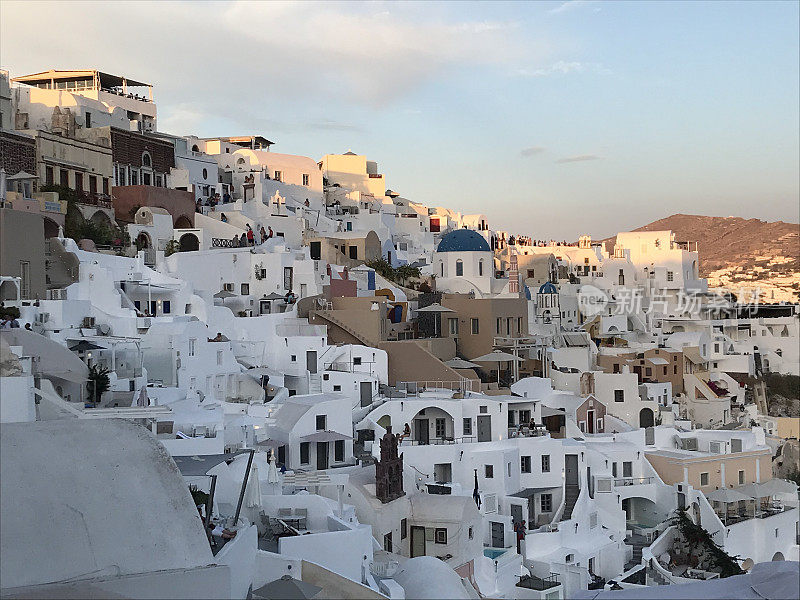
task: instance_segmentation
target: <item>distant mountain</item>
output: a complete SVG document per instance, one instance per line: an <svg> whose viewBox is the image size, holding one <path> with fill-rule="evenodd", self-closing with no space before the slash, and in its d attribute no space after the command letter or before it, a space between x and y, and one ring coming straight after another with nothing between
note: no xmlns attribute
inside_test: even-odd
<svg viewBox="0 0 800 600"><path fill-rule="evenodd" d="M673 230L678 241L697 241L700 261L700 275L709 278L709 286L730 288L735 293L741 288L752 290L759 288L761 301L770 302L789 301L800 302L800 224L779 221L773 222L735 217L713 217L696 215L676 214L635 229L641 231ZM612 249L615 238L609 238L610 244L607 248Z"/></svg>

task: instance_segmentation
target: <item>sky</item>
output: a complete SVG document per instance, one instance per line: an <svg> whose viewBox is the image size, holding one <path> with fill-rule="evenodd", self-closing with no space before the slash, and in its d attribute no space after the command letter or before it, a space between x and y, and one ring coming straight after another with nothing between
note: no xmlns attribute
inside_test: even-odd
<svg viewBox="0 0 800 600"><path fill-rule="evenodd" d="M575 240L583 232L601 238L677 213L798 221L800 200L800 2L596 2L588 0L526 2L380 2L362 3L200 2L196 3L102 2L26 2L0 1L0 64L15 76L44 70L94 68L153 83L160 131L204 136L258 134L274 141L273 151L321 158L326 153L356 152L378 162L390 188L416 202L487 215L493 228L543 238Z"/></svg>

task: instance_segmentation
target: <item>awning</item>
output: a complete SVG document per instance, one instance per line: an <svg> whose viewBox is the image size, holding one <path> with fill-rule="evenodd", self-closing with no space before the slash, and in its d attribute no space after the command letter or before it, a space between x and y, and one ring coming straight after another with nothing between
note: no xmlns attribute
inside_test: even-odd
<svg viewBox="0 0 800 600"><path fill-rule="evenodd" d="M546 406L541 406L541 417L560 416L565 416L565 411L561 410L553 409Z"/></svg>
<svg viewBox="0 0 800 600"><path fill-rule="evenodd" d="M351 436L333 431L320 431L301 437L300 440L306 442L325 442L348 439L352 439Z"/></svg>
<svg viewBox="0 0 800 600"><path fill-rule="evenodd" d="M725 504L736 503L740 501L750 501L752 498L734 489L722 488L713 491L707 494L706 495L707 500L720 502Z"/></svg>
<svg viewBox="0 0 800 600"><path fill-rule="evenodd" d="M523 498L529 498L537 494L545 492L549 492L556 489L561 489L553 486L551 487L543 487L527 488L515 493L509 495L512 497Z"/></svg>
<svg viewBox="0 0 800 600"><path fill-rule="evenodd" d="M199 476L206 475L209 470L221 463L229 461L242 452L237 453L231 453L197 456L172 456L182 475L187 476Z"/></svg>
<svg viewBox="0 0 800 600"><path fill-rule="evenodd" d="M580 347L587 346L588 342L585 336L579 333L570 333L568 332L563 334L565 342L568 347Z"/></svg>
<svg viewBox="0 0 800 600"><path fill-rule="evenodd" d="M326 472L322 471L313 471L311 472L304 472L286 473L283 477L283 485L291 485L297 487L303 487L325 485L331 485L332 481Z"/></svg>
<svg viewBox="0 0 800 600"><path fill-rule="evenodd" d="M653 357L645 360L649 360L652 364L657 365L666 365L670 363L666 360L662 358L658 357Z"/></svg>

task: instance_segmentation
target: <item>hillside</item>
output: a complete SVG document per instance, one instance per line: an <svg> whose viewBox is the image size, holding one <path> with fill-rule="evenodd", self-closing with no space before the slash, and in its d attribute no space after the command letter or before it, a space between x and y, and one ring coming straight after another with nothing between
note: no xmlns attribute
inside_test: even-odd
<svg viewBox="0 0 800 600"><path fill-rule="evenodd" d="M714 217L695 215L676 214L641 227L635 231L673 230L678 241L697 241L700 260L700 276L709 278L709 287L725 287L741 296L740 289L758 290L761 301L770 302L789 301L800 302L800 225L779 221L773 222L735 217ZM608 238L612 242L609 248L613 248L614 238Z"/></svg>

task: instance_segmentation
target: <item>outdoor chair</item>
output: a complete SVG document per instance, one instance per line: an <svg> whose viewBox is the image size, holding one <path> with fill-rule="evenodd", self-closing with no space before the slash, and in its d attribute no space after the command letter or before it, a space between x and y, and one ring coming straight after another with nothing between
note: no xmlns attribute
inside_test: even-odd
<svg viewBox="0 0 800 600"><path fill-rule="evenodd" d="M298 524L300 529L307 529L307 523L308 509L304 508L298 508L294 510L294 517L298 520Z"/></svg>
<svg viewBox="0 0 800 600"><path fill-rule="evenodd" d="M281 519L287 518L291 518L292 514L292 510L289 508L279 508L278 511L278 518Z"/></svg>

